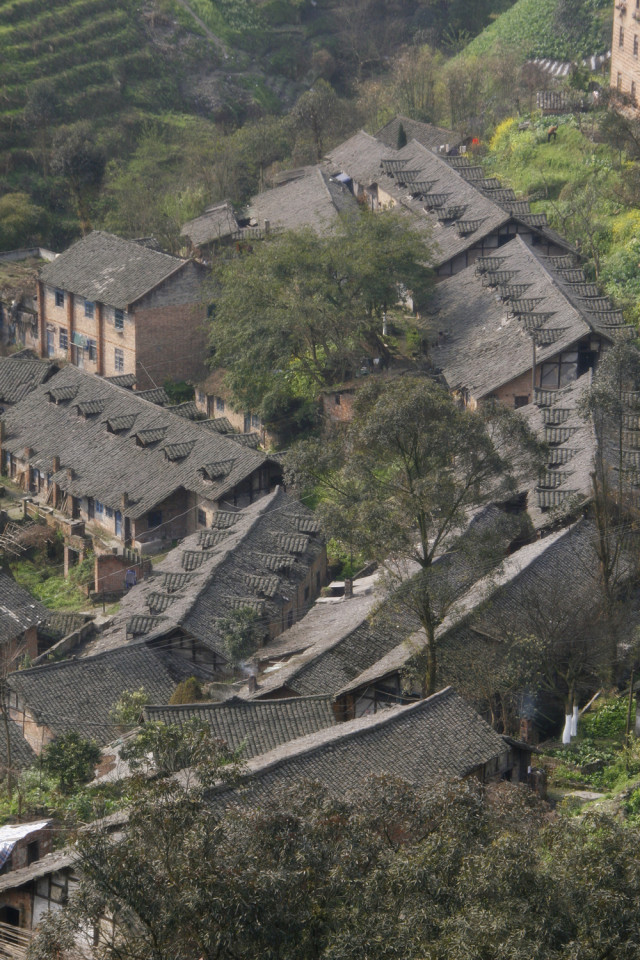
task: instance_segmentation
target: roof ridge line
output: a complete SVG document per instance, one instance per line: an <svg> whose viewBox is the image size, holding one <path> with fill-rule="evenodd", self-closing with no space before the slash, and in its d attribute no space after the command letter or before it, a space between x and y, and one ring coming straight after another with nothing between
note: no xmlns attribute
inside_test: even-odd
<svg viewBox="0 0 640 960"><path fill-rule="evenodd" d="M430 696L412 703L381 711L373 717L361 717L325 728L320 731L297 738L252 759L258 761L277 751L284 754L251 770L252 760L248 760L248 772L246 780L250 782L252 778L269 772L298 755L313 755L333 742L350 740L362 732L379 729L395 721L398 717L422 710L436 702L457 695L452 685L448 685ZM306 748L304 742L307 738L316 737L322 735L321 741ZM345 732L347 725L351 728Z"/></svg>

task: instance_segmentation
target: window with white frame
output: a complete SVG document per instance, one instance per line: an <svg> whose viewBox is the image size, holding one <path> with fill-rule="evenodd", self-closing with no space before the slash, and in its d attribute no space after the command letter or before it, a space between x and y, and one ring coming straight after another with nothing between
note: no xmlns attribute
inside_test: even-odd
<svg viewBox="0 0 640 960"><path fill-rule="evenodd" d="M115 307L114 312L114 325L116 330L122 331L124 328L124 310Z"/></svg>
<svg viewBox="0 0 640 960"><path fill-rule="evenodd" d="M64 291L59 289L55 289L55 303L56 307L64 307L65 298Z"/></svg>
<svg viewBox="0 0 640 960"><path fill-rule="evenodd" d="M114 350L114 367L116 372L120 373L124 372L124 353L122 349L116 348Z"/></svg>
<svg viewBox="0 0 640 960"><path fill-rule="evenodd" d="M91 301L85 300L84 303L84 313L85 317L92 318L94 317L95 304Z"/></svg>
<svg viewBox="0 0 640 960"><path fill-rule="evenodd" d="M59 327L59 346L61 350L68 350L68 330L63 327Z"/></svg>

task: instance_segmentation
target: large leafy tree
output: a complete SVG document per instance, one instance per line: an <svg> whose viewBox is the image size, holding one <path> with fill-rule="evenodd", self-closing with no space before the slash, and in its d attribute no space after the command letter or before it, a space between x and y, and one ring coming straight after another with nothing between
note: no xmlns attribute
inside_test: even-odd
<svg viewBox="0 0 640 960"><path fill-rule="evenodd" d="M487 406L477 413L461 407L443 386L428 378L409 376L390 380L374 377L357 393L353 420L346 432L335 435L332 440L308 440L295 447L287 462L292 477L304 488L313 487L323 495L320 510L329 532L350 549L356 549L383 564L392 579L401 582L414 569L418 573L399 592L402 602L411 606L425 631L422 670L424 696L435 692L437 679L437 629L457 597L455 579L444 574L440 558L449 549L473 551L479 570L491 568L494 550L504 550L504 539L494 528L460 538L474 511L492 502L509 498L517 487L513 467L537 459L538 445L521 418L500 406Z"/></svg>
<svg viewBox="0 0 640 960"><path fill-rule="evenodd" d="M322 388L341 382L359 367L363 356L384 357L387 349L383 334L383 315L411 292L422 299L429 290L431 246L404 218L392 211L373 214L365 210L343 217L330 235L321 236L310 229L277 233L255 245L253 252L219 265L216 277L215 302L211 324L211 340L216 365L225 367L235 398L244 408L263 412L265 422L274 419L269 414L275 396L317 395Z"/></svg>
<svg viewBox="0 0 640 960"><path fill-rule="evenodd" d="M278 789L257 805L239 797L225 809L219 799L175 778L143 784L133 803L126 831L115 837L98 828L78 840L82 883L65 908L41 923L30 953L32 960L51 960L104 916L116 918L115 938L103 923L96 954L105 960L243 960L258 956L281 960L396 960L462 960L487 958L509 960L589 960L638 956L640 868L637 856L638 829L607 817L556 818L528 792L505 783L487 790L475 780L439 784L427 792L384 777L368 782L357 794L333 795L316 783Z"/></svg>

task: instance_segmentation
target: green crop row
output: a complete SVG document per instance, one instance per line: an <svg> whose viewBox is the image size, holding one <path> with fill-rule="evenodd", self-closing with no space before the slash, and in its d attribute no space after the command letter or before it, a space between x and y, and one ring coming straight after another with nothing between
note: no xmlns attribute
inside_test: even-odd
<svg viewBox="0 0 640 960"><path fill-rule="evenodd" d="M31 58L44 56L52 50L56 52L89 42L96 38L117 30L121 27L125 27L130 30L130 22L124 10L107 11L101 16L93 17L83 26L76 29L72 32L66 31L33 40L12 45L8 43L3 44L3 55L5 60L17 61L23 63Z"/></svg>
<svg viewBox="0 0 640 960"><path fill-rule="evenodd" d="M604 0L575 0L577 20L574 31L559 28L556 18L558 0L517 0L513 7L503 13L465 48L463 56L484 56L497 53L501 48L513 50L525 59L534 58L545 58L568 60L603 52L610 43L610 28L603 25L607 12L604 8ZM607 8L613 9L613 4L608 4Z"/></svg>
<svg viewBox="0 0 640 960"><path fill-rule="evenodd" d="M5 0L0 11L0 24L10 24L19 23L27 19L31 20L39 14L46 12L50 12L52 7L65 6L65 0Z"/></svg>
<svg viewBox="0 0 640 960"><path fill-rule="evenodd" d="M64 6L51 10L49 6L38 15L20 22L16 25L0 23L0 42L4 50L5 44L46 39L50 35L54 35L63 30L73 31L80 28L84 21L91 22L97 14L113 10L113 0L72 0Z"/></svg>
<svg viewBox="0 0 640 960"><path fill-rule="evenodd" d="M135 38L125 25L117 32L111 35L98 37L86 45L76 46L69 50L48 54L20 65L0 67L0 81L10 85L18 83L22 86L31 79L46 77L54 79L61 73L73 67L88 63L99 62L114 55L127 53L135 43Z"/></svg>

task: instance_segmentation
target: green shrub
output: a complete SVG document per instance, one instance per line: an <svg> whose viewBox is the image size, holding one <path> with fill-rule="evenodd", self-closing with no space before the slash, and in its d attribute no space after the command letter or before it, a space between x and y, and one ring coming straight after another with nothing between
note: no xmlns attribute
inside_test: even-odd
<svg viewBox="0 0 640 960"><path fill-rule="evenodd" d="M143 708L149 703L149 698L143 686L136 691L124 691L119 699L113 706L109 714L110 718L119 726L125 728L134 727L140 723Z"/></svg>
<svg viewBox="0 0 640 960"><path fill-rule="evenodd" d="M93 778L94 768L100 758L100 749L95 741L83 738L74 730L57 738L44 749L42 762L44 770L58 781L60 789L67 793L71 792L74 786L84 783Z"/></svg>
<svg viewBox="0 0 640 960"><path fill-rule="evenodd" d="M200 702L205 699L201 684L198 679L192 676L180 682L176 687L169 701L170 705L190 704Z"/></svg>
<svg viewBox="0 0 640 960"><path fill-rule="evenodd" d="M622 697L614 699L607 700L581 718L581 730L586 738L594 738L611 739L618 738L625 732L628 706L627 698ZM585 744L590 742L586 739Z"/></svg>

